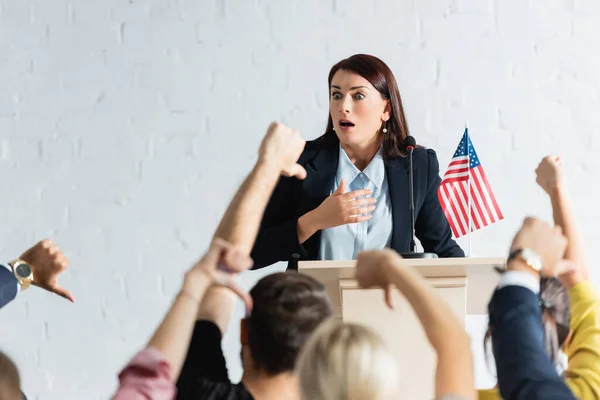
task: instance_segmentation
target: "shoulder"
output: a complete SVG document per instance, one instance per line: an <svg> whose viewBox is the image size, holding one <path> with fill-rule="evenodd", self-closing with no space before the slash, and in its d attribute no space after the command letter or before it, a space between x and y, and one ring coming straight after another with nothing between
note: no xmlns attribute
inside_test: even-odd
<svg viewBox="0 0 600 400"><path fill-rule="evenodd" d="M439 169L439 164L438 160L437 155L434 149L422 147L417 147L413 152L413 164L420 167L426 167L440 170Z"/></svg>
<svg viewBox="0 0 600 400"><path fill-rule="evenodd" d="M299 164L303 165L312 160L321 152L325 151L334 154L335 150L338 148L339 144L336 144L331 141L327 141L320 138L313 140L307 141L304 149L299 159Z"/></svg>
<svg viewBox="0 0 600 400"><path fill-rule="evenodd" d="M199 377L195 377L184 382L180 382L177 387L178 391L178 397L187 398L200 398L209 400L226 399L232 398L239 399L247 399L252 397L245 397L248 393L244 387L240 387L240 384L235 384L228 382L221 382Z"/></svg>
<svg viewBox="0 0 600 400"><path fill-rule="evenodd" d="M325 142L321 139L313 139L315 140L311 140L307 141L305 147L303 151L303 155L306 154L315 154L325 147L330 147L332 146L327 146Z"/></svg>

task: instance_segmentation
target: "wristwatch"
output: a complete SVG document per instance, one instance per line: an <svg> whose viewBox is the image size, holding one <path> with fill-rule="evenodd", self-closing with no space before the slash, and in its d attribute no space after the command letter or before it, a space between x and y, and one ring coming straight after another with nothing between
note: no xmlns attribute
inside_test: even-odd
<svg viewBox="0 0 600 400"><path fill-rule="evenodd" d="M33 280L33 273L31 267L25 261L18 259L9 263L13 271L13 273L17 279L21 287L21 290L25 290L29 287Z"/></svg>
<svg viewBox="0 0 600 400"><path fill-rule="evenodd" d="M520 259L525 262L528 266L536 271L541 272L543 265L542 258L536 252L531 249L527 248L522 248L511 251L507 260L507 264L511 261L515 259Z"/></svg>

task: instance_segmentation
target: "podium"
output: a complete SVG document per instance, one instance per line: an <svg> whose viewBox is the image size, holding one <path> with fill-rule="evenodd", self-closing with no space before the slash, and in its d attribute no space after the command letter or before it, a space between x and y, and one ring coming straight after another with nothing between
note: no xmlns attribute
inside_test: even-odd
<svg viewBox="0 0 600 400"><path fill-rule="evenodd" d="M334 309L334 316L346 322L356 322L367 326L379 334L399 361L401 371L400 384L403 399L434 399L434 377L436 361L435 353L429 344L419 321L409 304L397 290L392 294L394 310L389 310L384 302L382 289L360 289L354 279L354 269L355 261L306 261L298 263L298 271L314 278L325 285ZM467 314L487 314L487 305L500 277L493 267L504 267L505 258L439 258L437 259L405 259L406 263L417 270L435 290L442 300L447 302L464 325Z"/></svg>

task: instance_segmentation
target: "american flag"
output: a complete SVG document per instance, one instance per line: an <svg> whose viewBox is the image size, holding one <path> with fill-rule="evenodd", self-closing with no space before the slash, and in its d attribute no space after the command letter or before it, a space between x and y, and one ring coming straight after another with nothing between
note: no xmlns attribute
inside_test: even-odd
<svg viewBox="0 0 600 400"><path fill-rule="evenodd" d="M467 234L470 224L472 232L503 219L503 216L492 191L482 166L468 134L468 129L465 129L463 136L455 152L438 190L439 201L449 223L455 238L460 237ZM471 219L469 222L469 207Z"/></svg>

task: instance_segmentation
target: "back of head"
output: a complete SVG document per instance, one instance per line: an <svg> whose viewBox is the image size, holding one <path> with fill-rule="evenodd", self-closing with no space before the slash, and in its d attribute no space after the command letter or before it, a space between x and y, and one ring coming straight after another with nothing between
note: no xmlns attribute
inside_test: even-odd
<svg viewBox="0 0 600 400"><path fill-rule="evenodd" d="M384 344L381 338L367 328L356 324L347 324L334 320L330 320L319 327L305 346L299 358L297 368L302 400L385 400L398 398L399 367L397 361Z"/></svg>
<svg viewBox="0 0 600 400"><path fill-rule="evenodd" d="M0 399L5 400L18 400L22 399L20 387L20 379L17 367L15 365L10 358L0 351Z"/></svg>
<svg viewBox="0 0 600 400"><path fill-rule="evenodd" d="M320 323L332 315L332 308L324 286L308 276L292 272L269 275L259 280L250 292L253 302L252 315L246 319L248 346L255 366L269 374L275 374L292 371L301 348Z"/></svg>

